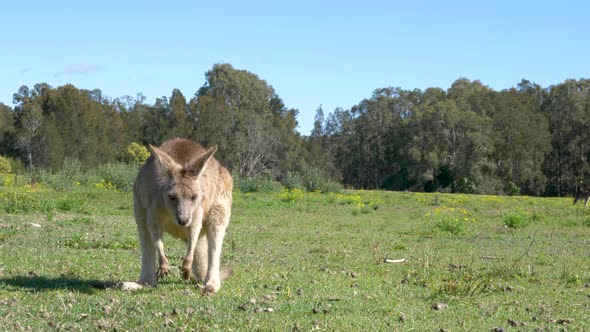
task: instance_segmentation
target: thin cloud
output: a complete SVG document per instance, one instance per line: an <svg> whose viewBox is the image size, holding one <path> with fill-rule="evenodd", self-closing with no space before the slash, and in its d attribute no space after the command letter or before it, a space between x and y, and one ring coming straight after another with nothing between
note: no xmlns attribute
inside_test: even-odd
<svg viewBox="0 0 590 332"><path fill-rule="evenodd" d="M56 77L63 75L84 75L89 74L93 72L95 72L101 69L101 67L95 64L91 63L82 63L78 64L68 65L54 75Z"/></svg>

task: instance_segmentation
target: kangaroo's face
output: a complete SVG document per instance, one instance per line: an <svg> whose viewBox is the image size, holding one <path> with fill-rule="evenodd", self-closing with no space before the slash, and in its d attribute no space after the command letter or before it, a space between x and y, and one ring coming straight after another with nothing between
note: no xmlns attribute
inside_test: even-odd
<svg viewBox="0 0 590 332"><path fill-rule="evenodd" d="M200 207L202 200L202 194L199 194L198 185L198 181L194 181L188 177L184 179L179 179L179 183L172 185L168 191L164 193L164 199L169 208L174 211L174 215L176 223L182 226L188 226L191 224L195 211Z"/></svg>
<svg viewBox="0 0 590 332"><path fill-rule="evenodd" d="M190 226L196 211L200 208L203 199L200 182L202 174L213 154L216 150L215 146L204 153L196 157L190 162L185 165L181 165L176 162L165 152L152 146L157 165L160 169L160 173L164 173L167 178L166 183L161 193L162 199L169 210L173 212L175 221L178 225L185 226Z"/></svg>

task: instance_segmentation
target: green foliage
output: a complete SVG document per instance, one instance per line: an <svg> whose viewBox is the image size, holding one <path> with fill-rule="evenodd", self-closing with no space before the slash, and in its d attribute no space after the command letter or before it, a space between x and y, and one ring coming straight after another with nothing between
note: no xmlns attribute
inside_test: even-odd
<svg viewBox="0 0 590 332"><path fill-rule="evenodd" d="M58 171L52 171L44 169L39 169L35 171L34 175L33 175L36 181L47 185L53 189L59 191L64 191L72 189L81 184L88 184L89 182L88 173L84 171L81 162L76 158L66 158L63 162L63 168Z"/></svg>
<svg viewBox="0 0 590 332"><path fill-rule="evenodd" d="M110 183L116 189L129 192L133 190L133 185L137 176L139 169L139 165L135 164L128 164L122 163L116 162L118 163L112 163L106 164L99 166L96 170L96 174L98 178L100 178L102 183Z"/></svg>
<svg viewBox="0 0 590 332"><path fill-rule="evenodd" d="M297 188L293 188L295 189L285 189L279 194L279 198L282 202L286 203L290 203L293 204L302 199L304 196L303 192L299 189Z"/></svg>
<svg viewBox="0 0 590 332"><path fill-rule="evenodd" d="M191 101L192 111L199 120L196 125L196 138L207 145L218 144L219 149L215 156L233 172L242 177L250 178L259 176L269 171L269 166L276 165L284 174L298 164L297 160L300 156L301 137L295 132L297 111L286 107L283 102L268 83L249 71L234 68L229 64L217 64L205 74L207 82L198 92L196 98Z"/></svg>
<svg viewBox="0 0 590 332"><path fill-rule="evenodd" d="M12 172L16 174L23 174L27 172L25 165L20 160L11 158L8 158L8 159L10 163Z"/></svg>
<svg viewBox="0 0 590 332"><path fill-rule="evenodd" d="M11 187L17 187L22 186L28 184L34 184L35 182L28 174L8 173L0 173L0 186Z"/></svg>
<svg viewBox="0 0 590 332"><path fill-rule="evenodd" d="M451 235L458 235L465 234L466 230L466 224L457 218L453 218L450 216L441 216L436 219L434 225L435 229L439 232L445 233Z"/></svg>
<svg viewBox="0 0 590 332"><path fill-rule="evenodd" d="M208 146L219 144L217 158L234 173L245 178L267 177L280 179L285 187L326 192L341 190L334 179L352 188L495 194L503 191L509 195L550 195L565 196L574 192L577 185L587 183L590 173L588 134L590 130L590 79L570 80L544 88L525 79L509 90L495 91L478 80L458 79L447 89L435 88L407 90L395 87L379 88L349 109L337 109L330 113L317 109L312 132L308 138L297 132L297 111L286 106L272 86L252 72L235 68L229 64L216 64L205 74L206 82L189 102L177 88L170 95L148 103L143 95L113 99L103 96L102 91L80 89L69 84L54 88L42 82L31 88L23 85L14 95L14 109L0 103L0 153L15 160L22 160L36 177L43 177L52 188L68 190L76 183L99 183L103 179L121 190L129 190L129 178L106 179L85 170L120 160L133 164L141 164L148 154L144 145L157 144L174 137L190 137ZM58 174L73 158L77 161L86 178ZM12 163L12 173L24 174L24 166Z"/></svg>
<svg viewBox="0 0 590 332"><path fill-rule="evenodd" d="M319 169L315 168L310 168L306 170L301 178L304 188L308 191L316 191L324 193L328 193L332 192L336 193L342 191L342 186L338 183L330 179L324 172Z"/></svg>
<svg viewBox="0 0 590 332"><path fill-rule="evenodd" d="M74 193L69 193L69 194L58 199L55 204L55 209L61 212L68 212L85 213L89 213L89 207L88 200L81 195Z"/></svg>
<svg viewBox="0 0 590 332"><path fill-rule="evenodd" d="M285 188L289 190L298 189L303 189L305 188L304 184L303 179L299 173L297 172L288 172L286 176L282 178L280 182Z"/></svg>
<svg viewBox="0 0 590 332"><path fill-rule="evenodd" d="M143 165L150 155L149 151L146 147L135 142L131 142L127 147L123 156L123 160L127 163L139 165Z"/></svg>
<svg viewBox="0 0 590 332"><path fill-rule="evenodd" d="M328 203L335 203L339 205L347 205L351 206L351 213L356 216L364 214L368 214L377 211L382 205L384 203L377 199L370 199L361 194L354 192L330 192L328 196ZM320 193L316 191L315 193Z"/></svg>
<svg viewBox="0 0 590 332"><path fill-rule="evenodd" d="M249 178L247 177L243 178L238 176L234 176L234 188L239 191L244 193L263 192L267 193L274 192L279 192L283 189L282 185L278 182L265 178Z"/></svg>
<svg viewBox="0 0 590 332"><path fill-rule="evenodd" d="M0 192L0 206L6 213L13 214L35 212L40 212L47 213L53 210L53 206L52 201L45 198L38 194L38 189L30 186L26 186L21 188L11 188L6 191Z"/></svg>
<svg viewBox="0 0 590 332"><path fill-rule="evenodd" d="M590 79L568 80L562 83L552 86L548 89L541 107L541 113L547 117L551 143L554 147L544 161L544 176L550 180L548 194L561 196L567 193L575 192L575 188L582 180L587 182L590 171L590 165L587 158L590 148L586 143L588 139L587 134L590 130L590 117L587 116L590 105Z"/></svg>
<svg viewBox="0 0 590 332"><path fill-rule="evenodd" d="M533 208L533 209L530 214L530 219L531 221L536 223L543 222L546 218L547 217L545 209L541 207L542 208Z"/></svg>
<svg viewBox="0 0 590 332"><path fill-rule="evenodd" d="M432 220L433 224L432 229L437 233L442 233L450 235L461 235L466 234L469 228L469 224L476 222L476 219L471 212L464 208L460 208L440 206L442 204L437 204L433 211L425 214L426 217ZM434 199L438 199L437 195Z"/></svg>
<svg viewBox="0 0 590 332"><path fill-rule="evenodd" d="M60 171L54 172L46 170L36 170L34 177L36 181L47 185L53 189L59 191L65 191L88 185L97 186L106 189L114 189L128 192L132 190L135 179L139 169L139 165L119 162L110 163L98 166L96 169L88 170L84 170L82 164L76 158L66 158L63 168Z"/></svg>
<svg viewBox="0 0 590 332"><path fill-rule="evenodd" d="M45 168L53 170L59 170L62 168L65 156L65 145L63 141L62 135L59 131L57 121L56 114L54 113L45 117L40 135L40 139L39 148L34 155L35 155L36 160L35 164L41 165Z"/></svg>
<svg viewBox="0 0 590 332"><path fill-rule="evenodd" d="M332 192L336 193L342 191L342 185L330 179L324 172L317 168L308 168L302 175L297 172L288 172L286 176L282 178L280 182L285 188L290 190L297 189L305 190L311 192L316 192L328 193Z"/></svg>
<svg viewBox="0 0 590 332"><path fill-rule="evenodd" d="M10 162L9 158L3 157L5 156L0 156L0 173L11 173L12 171L11 163Z"/></svg>
<svg viewBox="0 0 590 332"><path fill-rule="evenodd" d="M509 182L506 187L505 190L506 194L510 196L515 196L520 194L521 188L513 182Z"/></svg>
<svg viewBox="0 0 590 332"><path fill-rule="evenodd" d="M4 142L8 141L9 136L14 132L14 113L10 107L0 102L0 142ZM1 145L4 144L0 144L0 153L4 153L9 148Z"/></svg>
<svg viewBox="0 0 590 332"><path fill-rule="evenodd" d="M125 140L124 126L120 114L108 97L104 98L98 89L90 91L77 88L69 84L57 88L53 88L45 83L34 85L32 90L25 86L21 87L14 97L15 105L15 143L23 159L32 167L59 170L65 157L75 157L85 167L115 161L117 155L123 148L122 144Z"/></svg>
<svg viewBox="0 0 590 332"><path fill-rule="evenodd" d="M453 188L453 192L458 193L460 193L471 194L476 192L476 185L474 181L469 178L465 177L462 177L455 181L452 186Z"/></svg>
<svg viewBox="0 0 590 332"><path fill-rule="evenodd" d="M506 227L512 228L516 229L523 228L529 225L530 221L528 216L526 212L520 209L515 209L517 210L510 211L503 214L503 222Z"/></svg>

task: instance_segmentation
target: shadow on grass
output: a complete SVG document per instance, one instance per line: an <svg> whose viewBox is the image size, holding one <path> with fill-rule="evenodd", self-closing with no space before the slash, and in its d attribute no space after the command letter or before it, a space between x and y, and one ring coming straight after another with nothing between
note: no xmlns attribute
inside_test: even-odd
<svg viewBox="0 0 590 332"><path fill-rule="evenodd" d="M109 281L105 281L89 279L81 279L73 277L58 277L54 278L41 276L24 275L7 278L0 278L0 288L17 291L26 291L37 292L59 290L70 290L85 293L92 293L96 290L109 288L116 283Z"/></svg>

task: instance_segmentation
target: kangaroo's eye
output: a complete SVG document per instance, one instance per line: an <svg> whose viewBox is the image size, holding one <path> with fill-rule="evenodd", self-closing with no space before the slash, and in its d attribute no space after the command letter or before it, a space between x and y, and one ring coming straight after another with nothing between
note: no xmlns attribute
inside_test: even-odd
<svg viewBox="0 0 590 332"><path fill-rule="evenodd" d="M177 198L175 195L171 194L169 194L168 197L171 201L175 201Z"/></svg>
<svg viewBox="0 0 590 332"><path fill-rule="evenodd" d="M198 196L194 195L190 197L192 198L191 199L193 202L196 201L197 197Z"/></svg>

